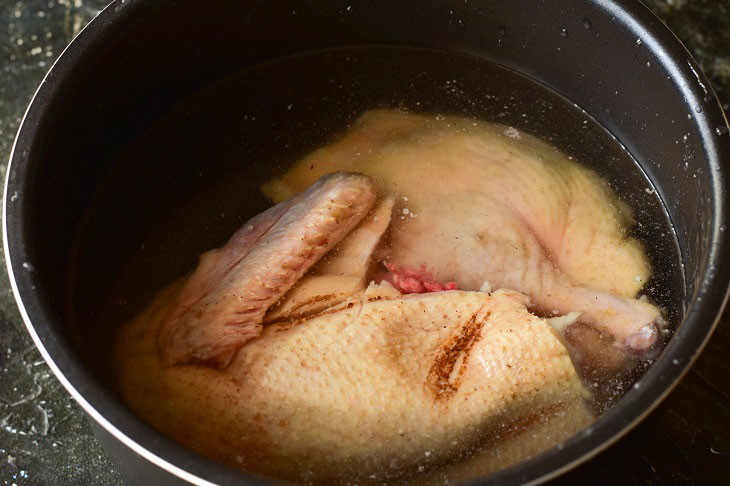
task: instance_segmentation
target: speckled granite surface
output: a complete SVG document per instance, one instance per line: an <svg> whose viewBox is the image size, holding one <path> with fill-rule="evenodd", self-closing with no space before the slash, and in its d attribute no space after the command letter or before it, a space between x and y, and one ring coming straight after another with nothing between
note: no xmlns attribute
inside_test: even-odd
<svg viewBox="0 0 730 486"><path fill-rule="evenodd" d="M11 294L3 264L0 273L0 485L119 484L123 481L94 438L79 408L53 376L33 345L22 323ZM0 4L0 171L4 175L14 136L26 106L43 75L68 42L107 2L103 0L2 0ZM647 4L670 26L701 63L714 85L726 110L730 107L730 0L647 0ZM696 428L697 432L687 435L680 426L670 440L687 442L676 447L693 446L702 439L703 430L730 422L727 388L710 387L724 397L724 404L699 414L684 409L689 401L682 396L693 394L692 377L688 377L644 427L671 428L676 420L685 421L688 429ZM703 449L710 459L684 452L682 460L695 462L685 469L669 468L666 472L644 456L646 475L636 468L626 472L638 483L696 483L697 467L717 468L719 483L730 477L730 434L712 436ZM725 318L705 355L718 356L725 350L717 342L727 337L728 326ZM703 363L704 355L695 367L700 380L705 380L713 363ZM598 458L608 471L616 460L609 458ZM565 481L577 481L586 478L585 473L571 474ZM621 458L622 450L620 444L608 451ZM640 429L626 439L643 437ZM706 421L703 428L697 425L700 420Z"/></svg>
<svg viewBox="0 0 730 486"><path fill-rule="evenodd" d="M35 348L21 321L9 288L4 261L0 273L0 485L7 485L113 485L120 484L121 478L94 438L80 409L52 374ZM108 2L104 0L31 0L22 1L2 0L0 4L0 167L3 177L16 131L29 100L43 76L74 35Z"/></svg>

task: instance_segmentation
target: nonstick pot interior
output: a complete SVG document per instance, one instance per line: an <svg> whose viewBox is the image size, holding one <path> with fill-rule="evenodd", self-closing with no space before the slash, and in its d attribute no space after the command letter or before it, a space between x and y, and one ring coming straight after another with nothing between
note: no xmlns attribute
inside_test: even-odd
<svg viewBox="0 0 730 486"><path fill-rule="evenodd" d="M722 164L730 156L723 114L708 84L694 61L665 27L638 2L501 0L458 2L286 1L268 2L213 0L115 1L86 28L58 60L37 93L21 127L11 159L5 198L6 257L24 318L39 347L57 375L90 414L102 440L120 461L129 478L171 480L175 476L197 483L241 484L243 478L262 481L210 462L163 437L125 409L115 398L112 388L89 369L71 334L94 331L78 323L93 322L100 304L141 239L188 198L214 182L218 160L202 160L208 174L164 157L150 162L128 186L119 189L102 232L79 250L84 257L70 264L75 242L86 212L119 157L141 132L183 98L231 72L263 61L310 50L355 45L402 45L451 51L487 59L519 71L566 96L605 126L639 161L666 204L678 238L685 275L685 319L661 357L635 388L590 428L557 448L483 480L521 482L548 478L609 445L650 410L682 375L709 336L726 299L728 270L725 201L728 178ZM76 307L78 315L70 323L68 305ZM171 472L172 476L151 466L150 461Z"/></svg>

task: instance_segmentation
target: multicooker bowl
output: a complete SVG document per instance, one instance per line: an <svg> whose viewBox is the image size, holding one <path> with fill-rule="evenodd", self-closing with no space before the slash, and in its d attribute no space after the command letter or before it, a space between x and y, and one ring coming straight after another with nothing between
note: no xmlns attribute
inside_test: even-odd
<svg viewBox="0 0 730 486"><path fill-rule="evenodd" d="M40 85L19 130L9 165L4 202L4 237L6 260L18 304L30 334L58 378L85 410L101 442L132 484L264 484L266 480L219 465L167 439L125 408L99 374L92 371L72 338L73 332L93 332L67 316L68 286L84 286L87 306L78 312L93 315L118 273L123 256L171 209L208 183L193 167L177 167L172 155L135 169L136 176L114 193L104 234L98 234L95 247L81 248L95 265L78 268L70 263L76 234L95 193L130 142L178 101L236 69L304 51L350 45L404 45L451 51L489 59L531 77L570 99L608 129L639 161L666 205L678 239L685 278L685 318L656 362L634 388L587 430L543 454L475 482L482 484L539 482L555 476L594 456L632 428L668 394L703 348L726 302L729 275L727 194L730 141L721 107L697 64L670 31L636 0L565 0L546 2L527 0L414 1L382 2L344 1L116 0L97 16L66 49Z"/></svg>

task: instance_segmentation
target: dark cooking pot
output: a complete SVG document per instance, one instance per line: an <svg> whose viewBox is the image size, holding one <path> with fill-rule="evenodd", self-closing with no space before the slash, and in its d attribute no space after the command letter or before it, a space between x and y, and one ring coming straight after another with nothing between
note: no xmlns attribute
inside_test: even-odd
<svg viewBox="0 0 730 486"><path fill-rule="evenodd" d="M588 459L621 437L659 403L685 373L709 337L726 301L729 270L726 199L728 176L722 162L730 160L730 142L723 113L705 77L677 39L640 2L569 0L542 2L519 0L400 2L344 1L116 0L95 18L63 53L38 89L17 136L7 177L4 213L5 253L15 295L27 327L54 373L89 415L96 434L130 482L137 484L243 484L267 482L212 462L167 439L123 407L104 378L88 361L89 350L75 344L79 334L103 333L89 325L132 249L168 212L211 184L222 167L217 160L199 160L196 168L162 152L154 164L135 166L130 177L107 192L105 220L89 243L78 247L84 258L72 259L76 237L98 189L113 174L130 170L113 165L133 140L182 98L237 69L280 56L320 48L366 44L422 46L483 57L516 70L558 91L582 108L615 135L636 158L666 204L679 243L684 270L684 320L660 357L635 387L591 427L556 448L481 480L479 484L536 482L551 478ZM68 312L69 288L83 288L77 323ZM200 126L199 130L218 130L216 126Z"/></svg>

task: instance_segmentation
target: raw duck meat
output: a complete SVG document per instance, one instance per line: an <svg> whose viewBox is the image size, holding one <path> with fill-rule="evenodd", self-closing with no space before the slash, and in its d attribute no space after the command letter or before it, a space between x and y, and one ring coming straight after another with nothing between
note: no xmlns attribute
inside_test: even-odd
<svg viewBox="0 0 730 486"><path fill-rule="evenodd" d="M626 349L640 351L652 347L662 320L659 308L637 297L651 272L641 245L625 233L632 222L630 212L598 176L535 138L494 125L459 118L419 116L385 109L365 113L342 138L310 155L263 189L277 204L242 227L223 248L206 253L193 273L163 290L140 315L122 329L114 351L120 392L126 404L160 431L215 460L256 473L307 483L339 482L380 483L412 479L436 484L482 475L523 460L573 435L594 419L587 405L591 399L573 363L584 359L617 370L626 359Z"/></svg>
<svg viewBox="0 0 730 486"><path fill-rule="evenodd" d="M388 197L378 203L364 220L332 250L313 267L295 285L266 315L265 322L275 321L283 316L290 318L294 315L304 316L339 303L351 296L364 290L368 284L367 277L372 266L372 257L391 221L394 198Z"/></svg>
<svg viewBox="0 0 730 486"><path fill-rule="evenodd" d="M420 471L427 471L478 452L465 471L483 473L509 465L574 434L593 419L584 402L588 396L566 350L550 323L526 311L527 296L505 289L492 293L456 290L403 296L387 283L374 285L334 306L305 317L290 316L264 327L262 334L242 347L223 371L199 364L164 366L155 338L182 282L163 291L145 311L123 329L119 337L116 356L121 394L128 406L165 434L215 460L258 473L306 483L335 481L382 482ZM550 430L550 438L534 434L535 430ZM451 471L452 479L460 477L458 471Z"/></svg>
<svg viewBox="0 0 730 486"><path fill-rule="evenodd" d="M221 368L226 366L238 348L259 334L266 310L289 290L312 265L356 226L374 204L376 196L372 180L364 175L337 173L324 177L297 196L272 208L249 221L231 239L224 247L204 254L197 268L188 279L160 330L159 339L164 362L170 365L194 361L207 363Z"/></svg>
<svg viewBox="0 0 730 486"><path fill-rule="evenodd" d="M616 347L644 352L654 344L663 321L659 308L636 297L652 273L641 245L626 233L632 222L631 210L612 194L606 183L594 173L536 138L516 130L469 119L439 116L430 117L390 110L377 110L364 113L342 138L304 158L287 173L265 185L264 192L277 203L304 189L326 173L345 170L370 175L378 186L379 193L397 196L396 216L390 228L391 250L383 256L392 264L413 268L426 264L438 282L455 282L460 289L477 290L487 281L494 288L512 288L530 296L534 310L546 316L580 311L579 323L610 337ZM599 342L595 336L583 343Z"/></svg>

